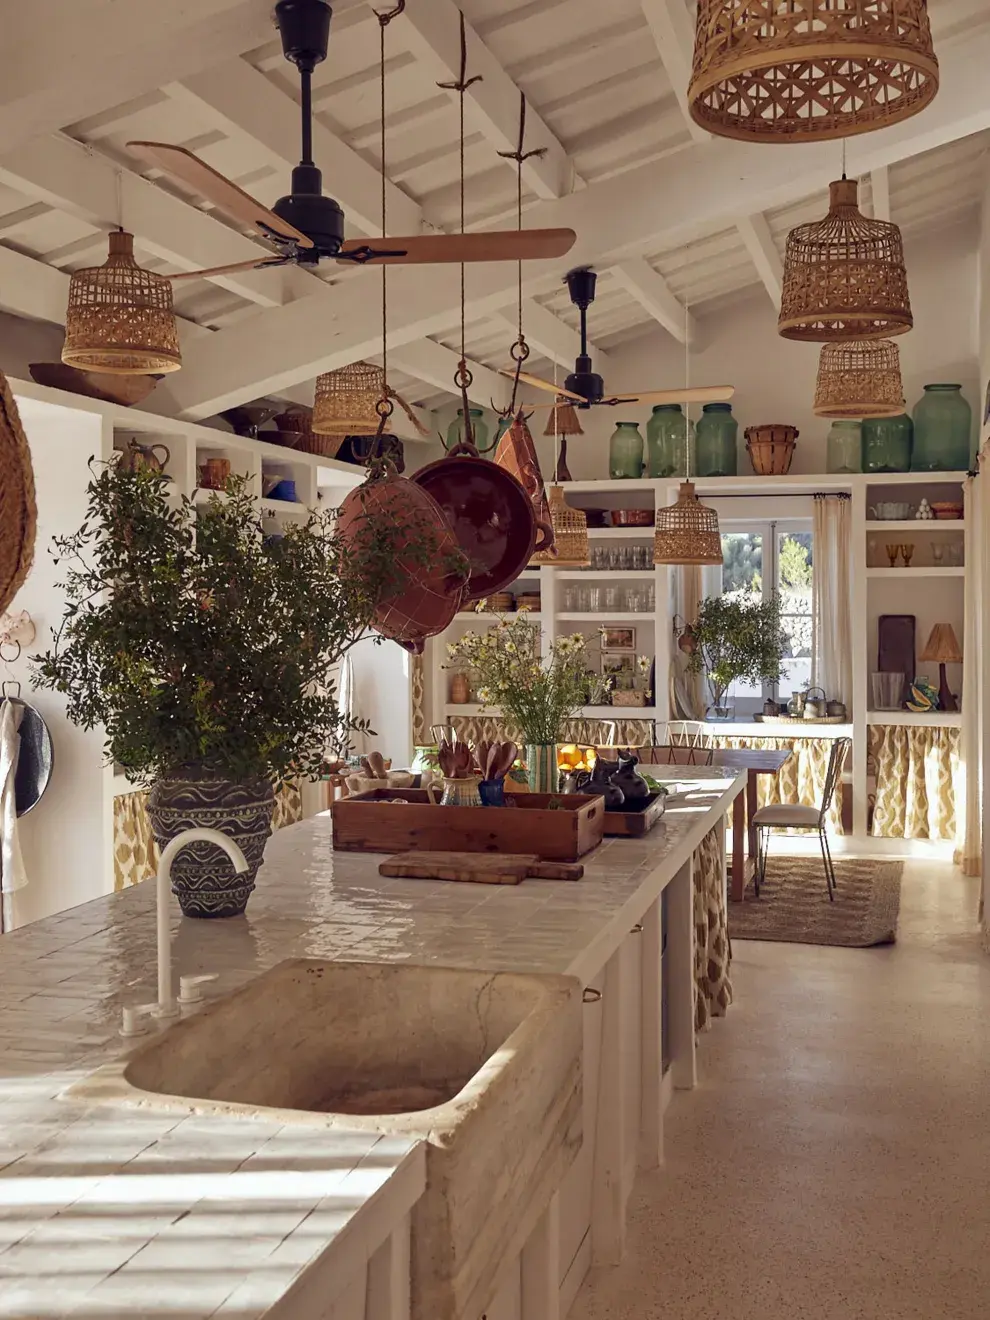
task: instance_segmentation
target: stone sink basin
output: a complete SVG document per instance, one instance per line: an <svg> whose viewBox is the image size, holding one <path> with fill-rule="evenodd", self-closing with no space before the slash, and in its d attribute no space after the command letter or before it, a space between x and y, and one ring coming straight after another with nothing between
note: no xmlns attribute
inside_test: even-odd
<svg viewBox="0 0 990 1320"><path fill-rule="evenodd" d="M414 1320L477 1320L491 1300L498 1268L517 1253L581 1147L581 986L572 978L358 962L294 960L281 963L238 992L203 1009L72 1088L69 1097L201 1114L246 1114L279 1122L419 1137L427 1143L427 1191L413 1212L412 1283Z"/></svg>

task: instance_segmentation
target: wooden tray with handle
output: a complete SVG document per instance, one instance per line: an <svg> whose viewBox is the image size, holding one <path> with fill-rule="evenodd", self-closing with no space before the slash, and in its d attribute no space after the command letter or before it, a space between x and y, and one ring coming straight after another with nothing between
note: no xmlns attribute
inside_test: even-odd
<svg viewBox="0 0 990 1320"><path fill-rule="evenodd" d="M462 852L408 852L391 857L379 864L379 874L386 877L431 879L488 884L515 885L528 878L569 881L581 880L585 868L580 864L546 862L534 854L482 854Z"/></svg>

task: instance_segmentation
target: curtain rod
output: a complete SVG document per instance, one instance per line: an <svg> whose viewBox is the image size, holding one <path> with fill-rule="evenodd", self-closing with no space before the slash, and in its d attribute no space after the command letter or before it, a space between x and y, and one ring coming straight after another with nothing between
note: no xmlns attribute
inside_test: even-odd
<svg viewBox="0 0 990 1320"><path fill-rule="evenodd" d="M722 494L714 492L706 492L701 488L700 498L711 500L766 499L823 498L830 498L851 499L851 494L844 492L797 492L774 494L750 493Z"/></svg>

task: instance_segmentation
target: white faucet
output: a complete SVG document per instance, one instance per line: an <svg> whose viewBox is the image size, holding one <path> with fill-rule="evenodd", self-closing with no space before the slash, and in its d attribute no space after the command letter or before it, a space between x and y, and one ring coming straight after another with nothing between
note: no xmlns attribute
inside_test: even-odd
<svg viewBox="0 0 990 1320"><path fill-rule="evenodd" d="M158 976L158 1003L124 1008L121 1034L126 1037L141 1034L144 1030L142 1019L149 1016L165 1019L179 1016L181 1003L197 1002L202 994L196 987L205 981L216 980L215 975L180 978L180 996L178 1001L173 997L169 911L169 897L171 889L171 867L178 852L192 842L209 842L221 848L230 859L237 874L243 874L249 869L247 861L238 845L221 832L207 828L194 828L181 833L170 841L161 853L156 880Z"/></svg>

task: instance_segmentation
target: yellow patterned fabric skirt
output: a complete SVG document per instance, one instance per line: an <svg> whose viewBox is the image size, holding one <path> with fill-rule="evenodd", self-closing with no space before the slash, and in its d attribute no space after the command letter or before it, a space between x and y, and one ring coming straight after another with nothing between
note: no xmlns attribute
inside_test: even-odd
<svg viewBox="0 0 990 1320"><path fill-rule="evenodd" d="M145 880L156 873L159 859L159 853L153 835L147 811L148 792L138 791L114 797L114 890L119 891ZM277 793L272 827L274 831L302 820L302 799L300 785L295 782L288 782Z"/></svg>
<svg viewBox="0 0 990 1320"><path fill-rule="evenodd" d="M718 831L712 830L702 841L693 858L693 879L695 940L694 944L695 1004L695 1030L710 1030L712 1018L724 1016L733 998L730 976L731 948L728 933L722 854Z"/></svg>
<svg viewBox="0 0 990 1320"><path fill-rule="evenodd" d="M715 746L728 749L791 750L792 755L776 776L762 774L757 777L759 806L786 804L819 807L823 797L827 769L834 740L830 738L723 736L716 735L713 740ZM842 793L837 791L829 813L830 829L835 834L842 835ZM847 759L846 770L851 769Z"/></svg>
<svg viewBox="0 0 990 1320"><path fill-rule="evenodd" d="M889 726L870 727L868 747L875 771L876 797L873 815L872 833L874 837L955 840L958 832L957 805L960 815L964 807L964 785L959 753L959 729Z"/></svg>

